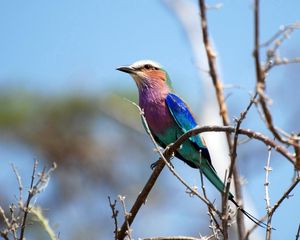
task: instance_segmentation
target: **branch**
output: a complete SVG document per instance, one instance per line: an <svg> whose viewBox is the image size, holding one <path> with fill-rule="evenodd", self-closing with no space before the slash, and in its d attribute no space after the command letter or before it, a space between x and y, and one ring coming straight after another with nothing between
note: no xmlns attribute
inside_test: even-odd
<svg viewBox="0 0 300 240"><path fill-rule="evenodd" d="M226 213L226 210L224 209L227 205L228 200L228 196L230 189L231 179L234 172L234 168L237 156L238 135L239 130L243 120L245 119L247 114L254 103L257 96L257 94L255 94L246 108L240 115L240 116L236 121L236 126L234 131L234 135L232 148L230 153L231 161L230 165L229 172L226 183L222 200L223 212ZM244 224L240 224L238 225L239 229L239 237L241 240L245 233L245 229ZM237 214L237 222L243 223L244 222L242 213L238 211ZM243 206L239 197L236 197L236 201L243 210ZM224 217L226 218L229 216L225 215Z"/></svg>
<svg viewBox="0 0 300 240"><path fill-rule="evenodd" d="M300 235L300 225L299 223L296 235L296 238L294 239L298 240Z"/></svg>
<svg viewBox="0 0 300 240"><path fill-rule="evenodd" d="M269 129L276 139L277 139L281 142L286 144L295 146L299 148L299 144L295 143L295 142L291 135L289 138L283 138L274 126L273 119L270 111L267 105L265 91L265 77L267 72L273 65L268 64L263 70L260 63L259 28L259 10L260 12L259 4L259 0L255 0L254 11L254 53L253 53L255 61L256 77L256 90L259 95L259 100L264 116L265 121L268 129ZM284 61L278 61L276 65L288 63L288 60ZM300 60L299 58L296 58L291 61L294 62L299 62ZM276 52L276 45L274 50Z"/></svg>
<svg viewBox="0 0 300 240"><path fill-rule="evenodd" d="M285 35L287 32L290 33L296 29L299 29L300 27L300 22L298 21L296 22L285 26L281 26L279 31L274 34L269 40L264 43L261 44L260 47L267 47L275 41L282 35Z"/></svg>
<svg viewBox="0 0 300 240"><path fill-rule="evenodd" d="M295 159L294 155L290 153L287 149L266 136L258 132L253 131L249 129L238 129L238 134L246 135L250 138L252 138L262 142L266 145L271 147L276 151L282 155L294 165L295 165ZM202 127L198 127L191 130L187 132L177 139L177 140L172 146L172 150L174 146L174 148L178 149L183 142L190 137L204 132L221 132L234 133L235 129L235 127L227 126L204 126Z"/></svg>
<svg viewBox="0 0 300 240"><path fill-rule="evenodd" d="M27 216L29 212L30 211L29 206L31 200L34 195L34 188L33 190L35 176L37 167L38 166L38 162L39 161L35 160L33 168L33 172L32 173L30 187L28 194L27 201L26 199L26 204L24 210L24 214L22 222L20 236L20 240L23 240L25 231L25 226L27 218Z"/></svg>
<svg viewBox="0 0 300 240"><path fill-rule="evenodd" d="M217 73L216 60L216 55L213 50L210 43L209 39L208 30L208 26L206 16L206 7L205 0L199 0L200 11L201 17L201 26L204 44L207 56L208 63L209 67L209 73L212 79L213 84L216 92L216 95L223 123L225 126L229 125L230 121L229 120L227 108L225 102L223 91L222 82L221 82Z"/></svg>
<svg viewBox="0 0 300 240"><path fill-rule="evenodd" d="M12 168L14 172L17 179L18 184L19 188L19 196L18 203L20 207L24 207L22 206L23 200L23 196L22 191L23 193L23 187L20 174L19 173L15 165L13 164L12 163Z"/></svg>
<svg viewBox="0 0 300 240"><path fill-rule="evenodd" d="M274 205L270 211L269 215L272 216L274 213L284 200L290 197L290 195L289 195L294 188L296 187L300 180L300 176L298 174L290 186L286 191Z"/></svg>
<svg viewBox="0 0 300 240"><path fill-rule="evenodd" d="M263 67L265 73L267 73L272 68L275 66L278 66L283 64L298 63L300 62L300 58L298 57L290 59L286 58L281 58L278 52L277 51L286 39L288 39L290 34L295 30L300 28L300 22L296 22L292 24L287 26L283 26L270 40L260 46L262 47L266 47L270 45L272 43L274 43L273 47L267 49L266 56L267 54L266 62Z"/></svg>
<svg viewBox="0 0 300 240"><path fill-rule="evenodd" d="M36 175L36 171L38 166L38 162L39 161L35 160L33 168L33 170L31 178L30 188L28 192L28 195L25 206L20 208L24 211L24 213L22 221L20 235L19 239L22 240L24 239L25 230L28 213L31 211L30 202L34 196L38 193L39 193L46 187L50 177L51 173L55 170L57 166L56 163L53 163L51 168L46 172L46 171L45 167L40 174L38 176L38 180L34 183Z"/></svg>
<svg viewBox="0 0 300 240"><path fill-rule="evenodd" d="M225 98L223 92L222 82L221 82L217 73L216 60L216 56L212 48L209 40L207 19L206 16L206 7L205 0L199 0L200 11L201 17L201 25L203 40L207 56L208 63L209 67L209 71L215 90L220 112L224 126L228 126L230 123L227 107L225 103ZM242 199L241 185L239 179L238 172L235 164L232 164L232 168L234 179L235 190L235 194L237 199ZM244 234L244 218L242 214L238 212L237 217L237 221L239 236L240 240ZM226 220L226 216L222 222L224 234L224 239L228 239L227 225ZM226 131L226 137L229 149L229 152L232 152L232 145L230 136ZM223 206L223 215L227 216L227 206ZM223 202L226 203L226 200Z"/></svg>
<svg viewBox="0 0 300 240"><path fill-rule="evenodd" d="M291 191L295 188L298 183L299 183L300 179L299 175L298 174L290 186L287 190L274 205L271 209L270 208L269 214L267 214L260 219L260 221L264 221L265 220L271 216L272 218L272 216L276 210L285 199L290 197L289 195ZM248 230L244 238L245 240L248 239L249 235L256 229L257 225L255 225L250 229ZM270 223L272 222L268 222L268 226L270 226Z"/></svg>
<svg viewBox="0 0 300 240"><path fill-rule="evenodd" d="M129 226L128 218L130 217L130 213L127 212L125 202L125 196L118 195L119 201L121 202L124 213L125 218L125 222L127 230L126 231L126 235L128 236L129 240L133 239L132 238L131 235L132 229L130 229L130 224Z"/></svg>
<svg viewBox="0 0 300 240"><path fill-rule="evenodd" d="M213 235L215 239L219 239L219 232L222 232L223 234L223 231L216 219L214 215L213 209L210 208L210 206L208 206L208 214L210 218L210 225L209 227L211 228ZM200 174L201 186L204 198L208 201L209 201L206 194L206 191L204 183L203 173L201 169L199 169Z"/></svg>
<svg viewBox="0 0 300 240"><path fill-rule="evenodd" d="M189 237L183 236L172 236L170 237L157 237L145 238L142 240L208 240L211 238L202 238L204 237L200 238Z"/></svg>
<svg viewBox="0 0 300 240"><path fill-rule="evenodd" d="M268 155L267 162L265 168L264 168L266 173L265 174L265 184L264 182L265 190L265 197L266 207L267 213L269 213L271 208L270 205L269 187L269 172L273 171L272 170L271 166L270 168L271 153L271 149L272 148L268 147Z"/></svg>
<svg viewBox="0 0 300 240"><path fill-rule="evenodd" d="M119 212L120 211L116 210L116 205L117 201L115 199L114 202L112 202L110 196L108 196L109 204L112 211L112 217L114 220L114 224L115 228L114 233L115 234L114 239L117 240L118 228L118 224L117 217Z"/></svg>
<svg viewBox="0 0 300 240"><path fill-rule="evenodd" d="M268 217L266 233L266 240L270 240L271 236L271 232L272 228L270 226L271 223L270 214L271 207L270 206L269 186L269 172L273 170L272 169L270 166L271 153L271 149L272 148L268 147L268 154L267 163L265 167L265 173L266 171L265 178L265 185L264 183L265 189L265 194L266 208Z"/></svg>
<svg viewBox="0 0 300 240"><path fill-rule="evenodd" d="M177 139L177 141L167 147L163 154L164 158L161 157L157 162L157 164L154 170L146 184L141 192L138 196L133 206L130 211L127 219L129 226L131 225L142 204L145 203L146 199L153 187L159 175L166 164L175 151L180 148L184 141L185 141L192 136L199 134L203 132L222 132L233 133L236 129L235 127L227 126L205 126L195 128L187 132ZM295 158L288 150L267 137L260 133L245 129L239 129L238 134L246 135L250 138L253 138L264 143L264 144L273 148L279 153L289 160L295 166ZM197 192L183 181L182 183L194 194L218 213L213 204L210 203ZM124 222L121 228L118 232L118 239L120 240L125 238L127 229L127 224L128 223ZM173 173L175 172L173 169Z"/></svg>
<svg viewBox="0 0 300 240"><path fill-rule="evenodd" d="M138 212L140 208L145 202L157 179L165 166L165 165L164 161L160 159L158 162L156 167L145 185L143 189L138 196L135 202L130 211L130 214L127 219L129 226L131 225ZM118 235L117 240L121 240L125 238L127 229L127 225L126 221L125 221L122 226L117 235Z"/></svg>

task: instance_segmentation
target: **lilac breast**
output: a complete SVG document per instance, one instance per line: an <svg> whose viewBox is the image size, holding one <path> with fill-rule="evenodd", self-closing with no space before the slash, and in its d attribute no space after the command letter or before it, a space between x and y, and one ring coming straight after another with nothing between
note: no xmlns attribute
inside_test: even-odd
<svg viewBox="0 0 300 240"><path fill-rule="evenodd" d="M157 133L163 133L174 124L174 121L167 106L166 107L165 98L168 93L169 92L161 92L163 91L157 92L153 91L153 89L147 89L147 91L141 91L139 95L139 103L140 107L144 110L145 117L149 126L153 132Z"/></svg>

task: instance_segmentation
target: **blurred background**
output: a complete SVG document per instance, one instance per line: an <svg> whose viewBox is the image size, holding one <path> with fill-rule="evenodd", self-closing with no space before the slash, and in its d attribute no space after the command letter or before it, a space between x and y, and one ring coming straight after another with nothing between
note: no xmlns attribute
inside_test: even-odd
<svg viewBox="0 0 300 240"><path fill-rule="evenodd" d="M136 86L130 77L114 70L116 67L142 59L152 59L158 61L167 69L177 93L189 103L202 124L212 124L220 122L211 112L218 112L213 103L215 94L210 85L201 41L200 24L197 1L164 0L142 1L113 1L109 0L95 1L1 1L0 6L0 106L0 205L4 208L16 200L18 185L10 164L14 163L20 172L24 186L28 189L34 159L38 159L41 166L50 166L53 161L59 165L54 173L46 190L38 196L36 203L41 206L55 231L63 239L112 239L114 227L107 197L116 198L120 194L125 196L128 210L151 173L150 164L158 159L158 154L153 151L153 145L143 129L137 109L125 99L137 101ZM206 2L211 7L208 13L209 29L218 57L218 67L225 89L231 121L245 108L255 85L255 73L253 56L253 1L224 0ZM206 206L197 199L187 195L183 186L165 169L132 226L134 238L170 235L206 235L210 233L207 225L208 219ZM277 126L287 131L299 132L300 103L297 99L300 73L299 64L275 67L267 77L267 91L273 102L271 108ZM260 143L251 141L240 146L238 153L238 166L244 180L243 191L250 198L246 208L253 210L258 217L265 214L264 184L267 149ZM261 43L270 39L282 26L299 20L300 1L275 0L261 2ZM273 219L274 230L273 239L291 239L295 237L300 218L298 210L300 199L297 187L293 194L278 210ZM270 191L271 203L275 202L289 185L293 176L293 168L287 161L274 152L271 159ZM280 48L281 56L290 58L300 56L299 44L300 34L296 30ZM199 185L199 173L174 158L175 169L192 185ZM241 127L257 130L270 135L254 107ZM27 235L31 239L47 239L46 235L34 224ZM219 203L220 195L207 183L208 195ZM259 229L255 232L256 239L264 239L263 231ZM214 145L209 144L210 151L214 152ZM219 152L225 159L227 154ZM120 224L124 221L120 214ZM216 166L221 164L213 160Z"/></svg>

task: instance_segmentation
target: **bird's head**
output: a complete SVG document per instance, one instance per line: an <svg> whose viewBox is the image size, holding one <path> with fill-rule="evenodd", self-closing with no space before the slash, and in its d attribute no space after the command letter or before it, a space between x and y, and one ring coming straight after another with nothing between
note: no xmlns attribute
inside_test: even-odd
<svg viewBox="0 0 300 240"><path fill-rule="evenodd" d="M171 85L168 74L167 73L161 66L161 65L153 61L149 60L142 60L134 63L128 66L121 66L117 68L117 70L130 74L135 81L139 89L153 87L157 86L158 87L167 87L171 89Z"/></svg>

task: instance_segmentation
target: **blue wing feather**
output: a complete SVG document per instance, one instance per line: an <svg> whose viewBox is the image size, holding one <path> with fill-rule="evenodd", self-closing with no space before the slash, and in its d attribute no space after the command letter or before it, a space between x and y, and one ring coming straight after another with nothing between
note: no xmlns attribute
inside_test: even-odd
<svg viewBox="0 0 300 240"><path fill-rule="evenodd" d="M172 93L169 93L166 98L166 103L171 113L179 127L181 128L184 133L196 127L198 125L197 124L193 115L191 111L187 105L181 98L176 95ZM190 139L201 151L202 156L211 164L211 161L210 156L208 150L202 141L200 137L200 135L198 135L190 137Z"/></svg>
<svg viewBox="0 0 300 240"><path fill-rule="evenodd" d="M184 133L196 127L197 125L195 119L190 110L183 100L174 94L173 93L169 93L166 98L166 102L169 109L176 122L183 131ZM199 135L195 135L197 136L192 136L190 139L195 143L201 148L206 148L201 139Z"/></svg>

